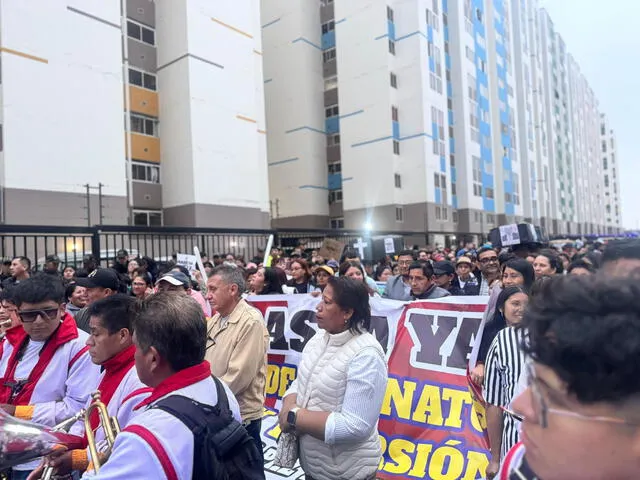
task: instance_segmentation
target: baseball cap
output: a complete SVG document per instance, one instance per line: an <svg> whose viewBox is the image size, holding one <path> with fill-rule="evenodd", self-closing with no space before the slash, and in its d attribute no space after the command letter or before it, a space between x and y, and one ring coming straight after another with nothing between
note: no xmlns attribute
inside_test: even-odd
<svg viewBox="0 0 640 480"><path fill-rule="evenodd" d="M453 265L448 261L438 261L433 264L434 275L451 275L455 273Z"/></svg>
<svg viewBox="0 0 640 480"><path fill-rule="evenodd" d="M121 258L128 257L128 251L124 249L119 249L116 254L116 258Z"/></svg>
<svg viewBox="0 0 640 480"><path fill-rule="evenodd" d="M60 260L58 256L56 255L48 255L47 257L46 255L45 262L48 263L52 262L55 263L60 263Z"/></svg>
<svg viewBox="0 0 640 480"><path fill-rule="evenodd" d="M191 286L191 282L189 278L183 273L179 271L171 271L161 277L156 281L156 285L163 281L165 281L175 286L182 286L186 289Z"/></svg>
<svg viewBox="0 0 640 480"><path fill-rule="evenodd" d="M339 264L336 260L330 259L332 260L327 261L327 265L335 269L335 268L339 268Z"/></svg>
<svg viewBox="0 0 640 480"><path fill-rule="evenodd" d="M335 274L335 272L332 267L331 267L327 265L321 265L317 267L318 270L322 270L329 274L330 276L334 276Z"/></svg>
<svg viewBox="0 0 640 480"><path fill-rule="evenodd" d="M92 271L87 277L77 278L76 283L77 285L88 288L108 288L114 291L118 290L120 282L117 272L109 268L99 268L99 269Z"/></svg>
<svg viewBox="0 0 640 480"><path fill-rule="evenodd" d="M466 263L471 264L472 262L470 258L468 256L464 255L457 258L456 265L463 263Z"/></svg>

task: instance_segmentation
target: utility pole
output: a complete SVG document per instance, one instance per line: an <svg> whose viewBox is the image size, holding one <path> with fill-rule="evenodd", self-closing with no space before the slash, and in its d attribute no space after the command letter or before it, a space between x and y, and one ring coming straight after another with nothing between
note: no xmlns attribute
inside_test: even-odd
<svg viewBox="0 0 640 480"><path fill-rule="evenodd" d="M87 223L90 228L91 226L91 221L90 204L91 206L90 197L90 191L91 187L88 183L84 185L86 188L86 201L87 219Z"/></svg>
<svg viewBox="0 0 640 480"><path fill-rule="evenodd" d="M103 224L103 189L104 184L100 183L98 185L98 189L99 209L99 225Z"/></svg>

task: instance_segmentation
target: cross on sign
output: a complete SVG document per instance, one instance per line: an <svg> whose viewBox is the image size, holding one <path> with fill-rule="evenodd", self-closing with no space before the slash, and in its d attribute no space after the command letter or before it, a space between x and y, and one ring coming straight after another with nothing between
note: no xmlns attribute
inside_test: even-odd
<svg viewBox="0 0 640 480"><path fill-rule="evenodd" d="M359 237L357 242L353 245L354 248L358 250L360 258L360 259L364 259L364 250L368 245L368 243L361 240L363 239Z"/></svg>

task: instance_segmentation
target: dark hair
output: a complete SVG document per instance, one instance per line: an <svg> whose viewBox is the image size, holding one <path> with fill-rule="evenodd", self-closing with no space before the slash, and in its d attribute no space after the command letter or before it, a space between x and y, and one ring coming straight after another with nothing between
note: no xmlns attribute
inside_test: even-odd
<svg viewBox="0 0 640 480"><path fill-rule="evenodd" d="M498 255L498 260L500 265L502 265L510 261L518 258L514 253L510 252L503 252Z"/></svg>
<svg viewBox="0 0 640 480"><path fill-rule="evenodd" d="M545 290L544 295L533 298L524 317L524 323L529 329L528 341L523 345L523 350L535 361L549 367L567 386L568 393L575 395L581 403L611 402L622 404L631 399L637 402L640 391L640 364L638 360L640 340L640 311L637 306L640 295L640 284L627 278L603 277L596 275L585 276L557 277L550 282L553 287Z"/></svg>
<svg viewBox="0 0 640 480"><path fill-rule="evenodd" d="M515 294L520 293L529 294L529 290L523 286L514 286L512 287L508 287L503 289L498 296L496 303L494 314L494 320L497 315L502 315L500 311L504 306L508 299ZM506 317L505 319L505 325L506 323Z"/></svg>
<svg viewBox="0 0 640 480"><path fill-rule="evenodd" d="M69 302L75 290L80 286L73 282L69 284L68 284L65 290L65 294L64 297L66 302Z"/></svg>
<svg viewBox="0 0 640 480"><path fill-rule="evenodd" d="M203 267L215 268L214 267L214 266L212 262L208 261L207 261L203 263Z"/></svg>
<svg viewBox="0 0 640 480"><path fill-rule="evenodd" d="M478 260L482 253L489 252L491 251L495 253L495 249L491 247L485 246L483 246L477 250L476 257Z"/></svg>
<svg viewBox="0 0 640 480"><path fill-rule="evenodd" d="M251 267L253 268L247 268L244 273L245 279L249 278L248 277L257 273L258 270L259 269Z"/></svg>
<svg viewBox="0 0 640 480"><path fill-rule="evenodd" d="M135 281L136 278L141 278L149 288L153 286L153 282L150 274L146 272L141 270L136 270L138 271L135 271L133 276L132 281Z"/></svg>
<svg viewBox="0 0 640 480"><path fill-rule="evenodd" d="M298 263L301 267L304 272L305 276L305 283L309 282L312 278L312 274L309 266L307 262L307 261L302 258L296 258L290 262L290 265L293 265L293 263ZM293 287L294 283L295 285L295 280L293 278L291 283Z"/></svg>
<svg viewBox="0 0 640 480"><path fill-rule="evenodd" d="M429 262L413 262L409 267L409 271L415 269L421 269L426 278L430 279L434 276L434 272L432 264Z"/></svg>
<svg viewBox="0 0 640 480"><path fill-rule="evenodd" d="M371 318L371 313L369 301L369 293L366 284L346 277L335 277L333 276L328 278L328 284L333 288L333 301L343 310L353 310L353 314L348 321L348 326L350 331L355 334L362 333L370 328Z"/></svg>
<svg viewBox="0 0 640 480"><path fill-rule="evenodd" d="M52 301L60 304L64 303L65 289L60 279L54 276L45 274L38 274L23 281L18 284L15 289L15 303L18 307L25 303L39 303L47 301Z"/></svg>
<svg viewBox="0 0 640 480"><path fill-rule="evenodd" d="M400 251L397 256L398 260L400 256L411 256L412 260L416 260L416 254L414 250L405 249L405 250Z"/></svg>
<svg viewBox="0 0 640 480"><path fill-rule="evenodd" d="M601 259L602 264L609 262L613 262L622 259L629 259L640 260L640 239L621 239L619 240L611 240L606 245Z"/></svg>
<svg viewBox="0 0 640 480"><path fill-rule="evenodd" d="M538 254L538 256L542 256L546 257L549 261L551 268L554 269L557 274L561 274L564 272L564 268L559 256L556 252L550 249L542 249Z"/></svg>
<svg viewBox="0 0 640 480"><path fill-rule="evenodd" d="M343 252L343 253L340 259L340 264L341 264L346 261L347 258L360 258L360 255L358 251L353 248L349 247L347 247Z"/></svg>
<svg viewBox="0 0 640 480"><path fill-rule="evenodd" d="M549 286L553 277L545 275L535 280L531 288L530 293L531 299L544 293Z"/></svg>
<svg viewBox="0 0 640 480"><path fill-rule="evenodd" d="M391 265L386 264L384 265L380 265L375 269L374 276L374 280L379 281L380 277L384 272L387 269L391 271L392 274L393 270L393 269Z"/></svg>
<svg viewBox="0 0 640 480"><path fill-rule="evenodd" d="M0 290L0 302L5 301L16 304L15 303L15 291L16 287L11 286L3 289L4 290Z"/></svg>
<svg viewBox="0 0 640 480"><path fill-rule="evenodd" d="M136 334L136 342L143 352L147 352L150 347L154 347L162 358L169 363L174 373L199 364L204 360L206 348L206 323L202 309L198 303L190 297L173 292L160 292L149 296L137 303L136 314L133 324Z"/></svg>
<svg viewBox="0 0 640 480"><path fill-rule="evenodd" d="M345 261L340 265L338 273L340 277L345 276L348 270L352 267L359 269L363 276L364 277L365 275L364 270L362 266L359 262L351 261Z"/></svg>
<svg viewBox="0 0 640 480"><path fill-rule="evenodd" d="M527 290L530 290L535 280L535 272L532 265L528 261L521 259L516 258L508 261L503 266L503 273L505 268L510 268L520 273L524 278L524 285Z"/></svg>
<svg viewBox="0 0 640 480"><path fill-rule="evenodd" d="M31 262L29 258L24 256L17 256L13 258L13 260L17 260L16 259L20 261L26 270L31 270Z"/></svg>
<svg viewBox="0 0 640 480"><path fill-rule="evenodd" d="M265 267L264 270L264 286L261 292L256 292L261 295L276 294L282 294L283 292L282 287L284 284L280 275L279 274L278 270L282 271L286 280L286 275L281 269L274 267Z"/></svg>
<svg viewBox="0 0 640 480"><path fill-rule="evenodd" d="M178 264L171 266L171 270L178 270L190 279L191 277L191 275L187 268L182 265L176 265Z"/></svg>
<svg viewBox="0 0 640 480"><path fill-rule="evenodd" d="M102 325L110 334L114 334L123 329L129 330L130 334L133 334L133 320L135 316L135 307L136 301L133 297L123 294L117 294L99 300L91 304L88 308L88 312L90 316L99 317Z"/></svg>
<svg viewBox="0 0 640 480"><path fill-rule="evenodd" d="M578 269L584 269L591 273L595 273L596 270L590 262L580 259L572 262L569 266L566 273L570 274L573 270Z"/></svg>

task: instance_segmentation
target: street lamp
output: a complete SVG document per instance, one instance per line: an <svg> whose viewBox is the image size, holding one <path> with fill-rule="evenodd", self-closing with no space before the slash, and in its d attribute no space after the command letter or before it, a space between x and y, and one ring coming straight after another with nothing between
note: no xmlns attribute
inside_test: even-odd
<svg viewBox="0 0 640 480"><path fill-rule="evenodd" d="M364 225L364 230L367 232L371 232L373 230L373 226L371 222L366 222Z"/></svg>

